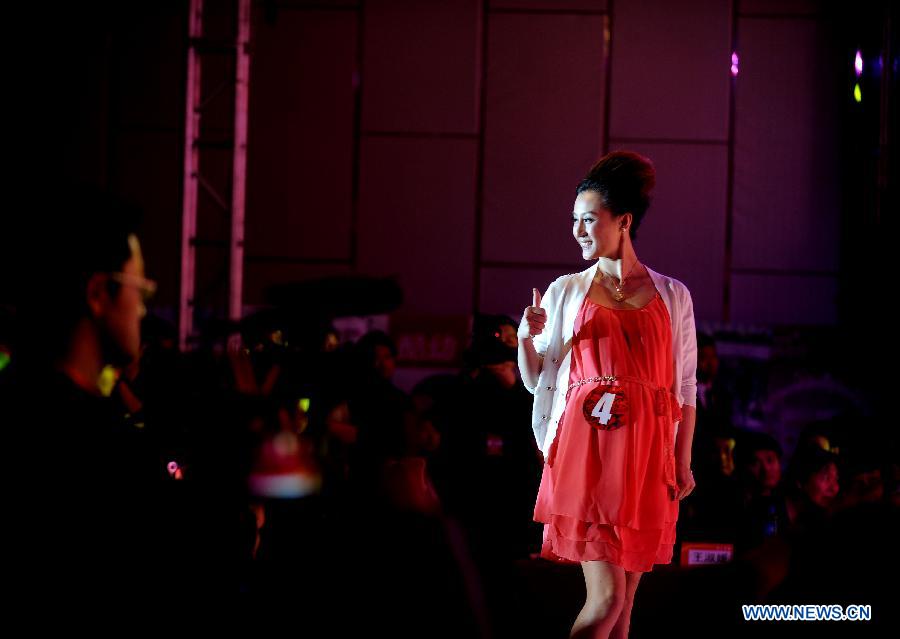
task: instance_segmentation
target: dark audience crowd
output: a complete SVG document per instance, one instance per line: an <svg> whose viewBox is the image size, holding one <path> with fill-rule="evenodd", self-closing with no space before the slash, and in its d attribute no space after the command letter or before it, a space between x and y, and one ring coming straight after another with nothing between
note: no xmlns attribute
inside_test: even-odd
<svg viewBox="0 0 900 639"><path fill-rule="evenodd" d="M305 316L271 313L231 325L206 327L204 338L182 352L175 327L147 310L156 285L145 274L133 211L98 193L71 193L67 216L31 226L29 243L38 248L0 327L0 387L15 501L12 551L23 563L18 585L27 591L130 597L137 593L197 597L199 592L240 593L264 601L291 601L287 615L331 628L327 635L383 631L396 635L472 637L527 636L543 600L521 584L522 565L540 563L541 525L531 519L544 461L530 429L532 398L517 376L515 320L505 316L476 316L460 370L426 377L407 393L395 384L398 351L389 334L373 330L357 340L342 342L326 310L310 308ZM699 334L697 427L692 454L697 488L680 506L677 549L695 542L729 548L718 566L691 566L677 554L658 590L650 586L641 596L682 602L685 620L696 614L733 623L734 610L710 613L700 597L723 597L724 584L733 584L735 602L885 603L886 595L872 584L896 574L898 486L897 440L881 417L845 415L810 423L788 455L772 433L733 427L735 404L719 371L715 340Z"/></svg>

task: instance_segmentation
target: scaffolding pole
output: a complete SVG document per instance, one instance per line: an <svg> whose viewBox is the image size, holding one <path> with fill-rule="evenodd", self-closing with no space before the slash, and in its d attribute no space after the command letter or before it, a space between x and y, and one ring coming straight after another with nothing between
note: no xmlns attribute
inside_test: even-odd
<svg viewBox="0 0 900 639"><path fill-rule="evenodd" d="M196 45L202 35L203 0L190 0L188 60L186 96L185 136L182 217L181 270L179 309L179 347L183 352L188 346L188 338L193 332L195 276L195 243L197 223L197 204L199 169L199 150L197 144L200 123L201 73L200 56Z"/></svg>
<svg viewBox="0 0 900 639"><path fill-rule="evenodd" d="M238 321L242 316L242 309L244 234L246 180L246 164L250 60L249 52L251 0L239 0L238 30L236 52L235 116L234 129L234 155L233 159L230 258L229 301L229 320Z"/></svg>
<svg viewBox="0 0 900 639"><path fill-rule="evenodd" d="M180 350L185 351L193 346L195 313L198 303L196 298L197 256L196 247L204 242L198 237L197 221L199 189L204 188L222 208L230 214L230 237L228 259L228 289L227 318L238 322L242 317L243 294L243 256L246 189L246 166L250 62L251 0L238 0L237 31L235 42L234 122L231 201L227 201L201 174L201 116L206 105L220 93L218 89L204 100L202 95L203 37L204 0L190 0L189 31L183 178L181 273L178 321Z"/></svg>

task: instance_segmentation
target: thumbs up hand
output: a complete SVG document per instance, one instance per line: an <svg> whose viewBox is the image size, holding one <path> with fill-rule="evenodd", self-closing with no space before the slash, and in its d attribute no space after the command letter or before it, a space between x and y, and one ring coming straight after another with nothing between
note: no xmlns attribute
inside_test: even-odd
<svg viewBox="0 0 900 639"><path fill-rule="evenodd" d="M528 339L540 334L543 330L546 323L546 311L540 307L541 303L541 295L538 289L534 287L533 292L533 304L525 309L518 331L518 335L519 339Z"/></svg>

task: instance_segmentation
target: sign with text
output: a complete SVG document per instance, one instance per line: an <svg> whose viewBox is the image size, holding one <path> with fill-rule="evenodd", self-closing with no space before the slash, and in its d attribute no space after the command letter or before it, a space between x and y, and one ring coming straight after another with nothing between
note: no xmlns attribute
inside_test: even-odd
<svg viewBox="0 0 900 639"><path fill-rule="evenodd" d="M692 542L683 542L681 548L681 566L715 565L732 561L734 551L733 544Z"/></svg>
<svg viewBox="0 0 900 639"><path fill-rule="evenodd" d="M391 317L390 333L396 344L398 353L398 364L408 366L460 366L462 359L462 354L467 344L471 328L471 318L466 316L396 315Z"/></svg>

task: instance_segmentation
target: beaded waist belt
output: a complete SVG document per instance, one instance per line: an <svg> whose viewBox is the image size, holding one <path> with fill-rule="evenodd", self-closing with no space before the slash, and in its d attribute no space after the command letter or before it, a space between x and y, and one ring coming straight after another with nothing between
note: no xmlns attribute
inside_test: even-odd
<svg viewBox="0 0 900 639"><path fill-rule="evenodd" d="M619 381L639 383L653 390L663 389L664 390L669 390L668 388L654 384L646 380L634 376L618 375L604 375L591 377L579 380L570 384L567 390L571 390L582 385L590 383L605 383L612 384Z"/></svg>
<svg viewBox="0 0 900 639"><path fill-rule="evenodd" d="M572 390L583 385L593 383L603 383L612 385L618 382L632 382L640 384L655 392L656 408L658 414L666 414L668 408L671 411L676 420L680 420L682 416L679 402L677 397L673 391L666 387L655 384L643 379L634 376L624 375L601 375L578 380L570 384L567 390L567 395Z"/></svg>

